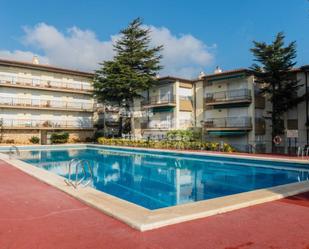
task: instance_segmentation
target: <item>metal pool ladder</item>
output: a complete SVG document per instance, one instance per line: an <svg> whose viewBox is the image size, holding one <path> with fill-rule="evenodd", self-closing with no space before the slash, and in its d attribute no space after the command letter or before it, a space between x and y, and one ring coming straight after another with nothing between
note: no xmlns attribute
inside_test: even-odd
<svg viewBox="0 0 309 249"><path fill-rule="evenodd" d="M79 185L82 185L84 187L88 186L93 180L93 171L89 161L84 159L79 159L75 158L71 160L69 164L69 172L68 179L63 180L65 181L65 182L68 186L72 186L76 189ZM88 168L90 174L90 178L87 182L83 183L83 182L86 178L86 168ZM78 180L78 168L80 167L82 168L83 176L82 178ZM75 162L75 179L72 179L71 175L72 173L72 166Z"/></svg>
<svg viewBox="0 0 309 249"><path fill-rule="evenodd" d="M19 158L20 154L20 151L18 147L14 145L12 145L9 150L9 157L11 160L13 153L14 155L14 151L16 153Z"/></svg>

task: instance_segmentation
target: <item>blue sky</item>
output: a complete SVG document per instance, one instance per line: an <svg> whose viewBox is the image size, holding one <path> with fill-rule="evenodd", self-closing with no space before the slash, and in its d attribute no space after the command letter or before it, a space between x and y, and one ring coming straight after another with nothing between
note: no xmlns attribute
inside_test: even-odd
<svg viewBox="0 0 309 249"><path fill-rule="evenodd" d="M153 33L154 44L164 43L165 47L163 64L165 68L161 73L186 77L195 77L201 70L210 73L217 64L225 70L250 66L252 62L252 57L249 50L253 40L270 42L278 31L284 31L288 41L296 40L298 51L298 65L309 64L309 2L305 0L223 0L219 1L195 0L188 1L180 0L164 0L148 1L136 0L126 1L74 0L34 1L0 0L0 57L22 60L29 60L33 54L39 55L41 62L45 63L89 71L95 68L98 61L111 58L113 54L111 45L113 39L117 39L117 33L135 17L143 17L145 25L152 29Z"/></svg>

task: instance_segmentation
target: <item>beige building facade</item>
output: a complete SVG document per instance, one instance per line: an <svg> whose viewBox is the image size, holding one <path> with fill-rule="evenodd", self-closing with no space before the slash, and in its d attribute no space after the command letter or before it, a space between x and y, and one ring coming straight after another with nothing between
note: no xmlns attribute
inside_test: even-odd
<svg viewBox="0 0 309 249"><path fill-rule="evenodd" d="M182 129L186 129L194 127L195 113L195 109L194 105L195 101L194 86L194 82L190 80L168 76L159 78L158 83L142 95L145 96L140 103L140 111L143 113L139 119L140 125L140 133L143 138L150 138L159 139L164 137L169 130Z"/></svg>
<svg viewBox="0 0 309 249"><path fill-rule="evenodd" d="M93 116L95 103L92 97L92 87L91 83L93 75L88 73L42 65L38 64L36 59L33 63L29 63L5 60L0 60L0 117L1 131L0 138L2 143L30 143L29 139L33 136L40 138L40 142L44 144L48 143L50 135L54 132L67 131L70 135L70 141L85 141L85 139L93 136Z"/></svg>

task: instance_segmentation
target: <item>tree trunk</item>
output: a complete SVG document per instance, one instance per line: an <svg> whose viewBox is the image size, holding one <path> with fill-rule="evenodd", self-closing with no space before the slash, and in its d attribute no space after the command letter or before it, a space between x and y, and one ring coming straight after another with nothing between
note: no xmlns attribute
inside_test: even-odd
<svg viewBox="0 0 309 249"><path fill-rule="evenodd" d="M278 134L274 134L276 133L276 125L277 127L276 118L276 92L275 85L273 82L272 86L272 90L273 94L272 99L272 130L272 139L271 143L272 145L271 149L272 153L275 153L275 149L276 147L274 141L274 137Z"/></svg>
<svg viewBox="0 0 309 249"><path fill-rule="evenodd" d="M119 117L118 132L118 137L122 137L123 128L122 124L123 126L123 118L121 112L121 102L118 102L119 112L118 111Z"/></svg>
<svg viewBox="0 0 309 249"><path fill-rule="evenodd" d="M123 118L121 114L119 117L118 135L118 137L122 137L122 131L124 130L122 128Z"/></svg>

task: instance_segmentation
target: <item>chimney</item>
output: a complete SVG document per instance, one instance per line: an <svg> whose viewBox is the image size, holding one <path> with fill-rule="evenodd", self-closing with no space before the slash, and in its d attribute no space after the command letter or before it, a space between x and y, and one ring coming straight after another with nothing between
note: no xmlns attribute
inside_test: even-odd
<svg viewBox="0 0 309 249"><path fill-rule="evenodd" d="M200 80L204 78L206 76L206 72L205 74L203 71L201 71L198 77Z"/></svg>
<svg viewBox="0 0 309 249"><path fill-rule="evenodd" d="M33 56L32 63L38 65L39 63L39 61L38 56Z"/></svg>
<svg viewBox="0 0 309 249"><path fill-rule="evenodd" d="M214 71L215 74L222 73L223 70L218 66L216 66L216 69Z"/></svg>

